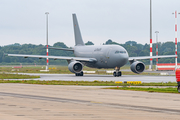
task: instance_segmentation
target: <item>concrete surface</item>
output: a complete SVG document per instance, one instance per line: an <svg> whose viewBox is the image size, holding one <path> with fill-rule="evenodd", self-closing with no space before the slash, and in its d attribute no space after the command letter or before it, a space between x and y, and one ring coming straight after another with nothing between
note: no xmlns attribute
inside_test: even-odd
<svg viewBox="0 0 180 120"><path fill-rule="evenodd" d="M76 86L44 85L15 84L9 84L0 84L0 120L73 120L71 119L78 120L114 120L118 119L129 120L129 119L138 120L144 119L147 120L175 120L173 119L180 120L180 94L155 93L141 92L130 91L116 90L100 89L104 87L92 86Z"/></svg>
<svg viewBox="0 0 180 120"><path fill-rule="evenodd" d="M32 75L36 75L40 76L40 78L34 79L32 80L55 80L72 81L92 81L96 80L103 81L124 81L122 82L127 81L140 81L148 83L151 82L176 82L176 80L175 76L155 76L139 75L124 75L120 77L114 77L111 75L106 75L90 74L86 74L83 76L76 76L73 74L47 74L43 73L45 74L33 73L19 73L22 74ZM31 79L27 79L25 80L29 80ZM18 79L21 80L23 79Z"/></svg>

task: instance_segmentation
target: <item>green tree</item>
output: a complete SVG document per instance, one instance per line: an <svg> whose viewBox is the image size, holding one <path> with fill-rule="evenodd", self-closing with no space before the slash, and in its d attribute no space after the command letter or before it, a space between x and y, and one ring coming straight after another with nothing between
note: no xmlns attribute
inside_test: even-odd
<svg viewBox="0 0 180 120"><path fill-rule="evenodd" d="M89 40L86 44L85 42L85 45L93 45L95 44L90 41Z"/></svg>

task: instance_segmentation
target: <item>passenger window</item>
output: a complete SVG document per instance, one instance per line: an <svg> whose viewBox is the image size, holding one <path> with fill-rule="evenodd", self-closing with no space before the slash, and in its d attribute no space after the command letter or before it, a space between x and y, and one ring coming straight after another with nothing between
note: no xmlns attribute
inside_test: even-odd
<svg viewBox="0 0 180 120"><path fill-rule="evenodd" d="M119 53L119 51L116 51L115 54Z"/></svg>

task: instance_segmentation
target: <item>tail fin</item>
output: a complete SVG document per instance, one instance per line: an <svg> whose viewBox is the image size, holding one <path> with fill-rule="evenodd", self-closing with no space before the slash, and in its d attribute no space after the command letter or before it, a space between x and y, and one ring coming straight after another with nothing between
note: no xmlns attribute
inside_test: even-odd
<svg viewBox="0 0 180 120"><path fill-rule="evenodd" d="M81 34L78 23L76 16L76 14L71 15L73 16L73 21L74 29L75 43L76 46L84 46L84 42L83 42Z"/></svg>

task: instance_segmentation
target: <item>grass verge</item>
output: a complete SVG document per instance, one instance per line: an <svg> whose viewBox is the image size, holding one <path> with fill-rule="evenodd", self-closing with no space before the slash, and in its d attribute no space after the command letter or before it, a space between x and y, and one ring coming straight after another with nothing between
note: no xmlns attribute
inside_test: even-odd
<svg viewBox="0 0 180 120"><path fill-rule="evenodd" d="M96 81L98 80L92 81L54 81L56 80L52 81L47 81L31 80L0 80L0 83L18 83L33 84L51 85L75 85L90 86L177 86L177 83L176 82L160 83L150 83L134 84L118 83L116 83L113 81Z"/></svg>
<svg viewBox="0 0 180 120"><path fill-rule="evenodd" d="M126 87L129 86L177 86L177 83L173 82L165 83L161 84L163 83L150 83L134 84L130 84L132 85L121 83L123 84L118 84L113 82L115 81L95 81L97 80L93 81L44 81L28 80L0 80L0 83L15 83L32 84L49 85L72 85L89 86L124 86L122 87L117 87L103 88L105 89L109 89L124 90L141 91L153 92L170 93L178 93L177 88L167 87L169 88L154 88L148 87L150 88L133 87Z"/></svg>
<svg viewBox="0 0 180 120"><path fill-rule="evenodd" d="M104 89L109 89L124 90L139 91L155 92L166 93L178 93L177 88L167 87L169 88L150 88L152 87L147 88L133 87L112 87L110 88L106 88Z"/></svg>
<svg viewBox="0 0 180 120"><path fill-rule="evenodd" d="M0 73L0 79L27 79L36 78L40 78L40 76L32 76L28 75L14 74L6 74L2 73L1 75Z"/></svg>
<svg viewBox="0 0 180 120"><path fill-rule="evenodd" d="M43 72L39 71L45 68L40 67L28 67L18 68L4 67L0 67L0 72L11 72L18 73L16 72L23 73L46 73L61 74L74 74L70 72L67 66L59 66L55 67L57 66L52 67L54 66L50 67L51 69L47 72ZM83 69L87 71L96 71L95 75L96 74L107 74L106 71L107 70L111 71L112 70L113 72L113 69L98 69L94 68L84 67ZM126 66L121 68L123 76L124 75L139 75L135 73L134 73L130 71L123 71L123 69L127 68L128 70L130 66ZM145 72L141 73L141 75L161 75L158 73L148 73ZM112 73L109 73L109 75L112 75ZM89 73L84 73L87 74Z"/></svg>

